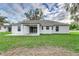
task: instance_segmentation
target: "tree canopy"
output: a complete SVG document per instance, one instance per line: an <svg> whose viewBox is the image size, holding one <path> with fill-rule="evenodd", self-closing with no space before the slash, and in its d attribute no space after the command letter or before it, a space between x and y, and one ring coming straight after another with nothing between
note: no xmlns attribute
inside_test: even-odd
<svg viewBox="0 0 79 59"><path fill-rule="evenodd" d="M39 20L43 18L43 13L41 9L36 8L35 10L31 9L26 13L24 13L27 19L34 20Z"/></svg>
<svg viewBox="0 0 79 59"><path fill-rule="evenodd" d="M8 17L0 16L0 24L2 24L7 22L9 21L4 20Z"/></svg>
<svg viewBox="0 0 79 59"><path fill-rule="evenodd" d="M66 10L67 11L71 14L68 14L71 16L70 19L74 19L76 23L77 22L79 21L79 3L69 3L71 4L68 3L63 4L66 6L64 6Z"/></svg>

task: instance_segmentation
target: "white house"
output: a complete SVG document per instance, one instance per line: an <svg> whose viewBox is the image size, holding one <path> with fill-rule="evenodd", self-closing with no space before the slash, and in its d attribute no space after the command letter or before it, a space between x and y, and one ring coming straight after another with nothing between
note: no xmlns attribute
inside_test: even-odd
<svg viewBox="0 0 79 59"><path fill-rule="evenodd" d="M4 24L0 24L0 32L8 32L9 30L9 24L7 23L2 23Z"/></svg>
<svg viewBox="0 0 79 59"><path fill-rule="evenodd" d="M12 24L12 35L35 35L46 34L50 34L61 33L59 34L65 33L69 33L69 25L67 24L54 21L46 20L26 20L28 21L19 22L21 23Z"/></svg>

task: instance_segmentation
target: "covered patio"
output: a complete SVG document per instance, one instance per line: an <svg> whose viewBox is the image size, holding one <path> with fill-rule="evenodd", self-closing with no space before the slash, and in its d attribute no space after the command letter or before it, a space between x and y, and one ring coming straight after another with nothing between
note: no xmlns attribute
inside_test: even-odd
<svg viewBox="0 0 79 59"><path fill-rule="evenodd" d="M38 24L25 24L23 25L28 27L28 34L26 35L40 35L39 29L40 25Z"/></svg>

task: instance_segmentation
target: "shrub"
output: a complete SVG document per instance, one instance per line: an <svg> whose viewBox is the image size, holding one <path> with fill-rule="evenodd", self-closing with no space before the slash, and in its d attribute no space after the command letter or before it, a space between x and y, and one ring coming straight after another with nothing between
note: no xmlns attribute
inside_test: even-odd
<svg viewBox="0 0 79 59"><path fill-rule="evenodd" d="M74 23L71 23L69 28L70 30L79 29L79 25L77 23L73 22Z"/></svg>
<svg viewBox="0 0 79 59"><path fill-rule="evenodd" d="M78 27L77 26L76 30L79 30L79 24Z"/></svg>

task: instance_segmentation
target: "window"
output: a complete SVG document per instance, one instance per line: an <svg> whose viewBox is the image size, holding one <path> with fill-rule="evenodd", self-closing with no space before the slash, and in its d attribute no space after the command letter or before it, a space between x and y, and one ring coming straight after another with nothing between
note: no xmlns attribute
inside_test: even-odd
<svg viewBox="0 0 79 59"><path fill-rule="evenodd" d="M49 30L49 26L46 26L46 30Z"/></svg>
<svg viewBox="0 0 79 59"><path fill-rule="evenodd" d="M43 27L42 25L42 29L43 31Z"/></svg>
<svg viewBox="0 0 79 59"><path fill-rule="evenodd" d="M56 26L56 30L58 33L59 29L59 26Z"/></svg>
<svg viewBox="0 0 79 59"><path fill-rule="evenodd" d="M53 27L52 25L52 29L53 31Z"/></svg>
<svg viewBox="0 0 79 59"><path fill-rule="evenodd" d="M6 28L6 26L3 27Z"/></svg>
<svg viewBox="0 0 79 59"><path fill-rule="evenodd" d="M18 27L18 31L21 31L21 27L19 25Z"/></svg>

